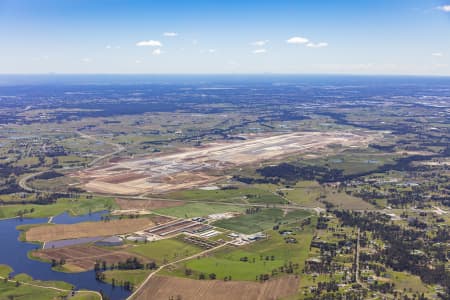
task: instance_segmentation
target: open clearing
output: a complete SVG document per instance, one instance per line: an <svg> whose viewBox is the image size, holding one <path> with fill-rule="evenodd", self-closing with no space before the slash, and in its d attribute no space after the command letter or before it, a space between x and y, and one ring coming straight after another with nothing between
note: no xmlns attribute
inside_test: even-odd
<svg viewBox="0 0 450 300"><path fill-rule="evenodd" d="M119 251L107 250L107 249L89 245L79 245L70 247L40 250L32 252L32 256L45 261L50 261L53 259L58 262L62 259L65 259L64 269L73 272L81 272L93 269L97 261L105 261L109 265L125 261L129 258L136 257L140 259L140 261L148 261L141 256L135 254L131 254L124 251Z"/></svg>
<svg viewBox="0 0 450 300"><path fill-rule="evenodd" d="M285 275L280 268L290 263L298 265L293 271L296 274L301 275L305 260L308 258L310 245L315 227L314 221L302 230L294 232L291 236L297 240L297 243L286 243L285 236L281 235L278 231L267 231L268 238L238 248L230 246L226 246L204 256L176 264L162 271L163 275L169 275L186 278L199 278L200 273L207 274L214 273L220 279L231 276L233 280L253 281L262 274L271 274L274 269L278 270L275 277L279 277ZM281 227L292 230L299 225L292 224L294 226ZM192 275L187 275L186 271L188 268ZM243 256L247 258L247 261L242 261Z"/></svg>
<svg viewBox="0 0 450 300"><path fill-rule="evenodd" d="M339 144L346 147L353 146L365 146L372 140L373 136L368 134L345 132L297 132L275 136L254 138L241 142L216 143L198 148L190 148L176 154L164 155L156 155L149 157L114 161L105 166L92 168L71 174L81 180L83 188L91 192L122 195L133 195L147 193L161 193L181 189L185 189L208 184L218 180L222 177L208 174L209 170L217 171L246 164L250 164L271 159L279 159L288 155L311 151L317 152L325 150L327 146Z"/></svg>
<svg viewBox="0 0 450 300"><path fill-rule="evenodd" d="M151 210L163 208L181 206L185 203L181 201L176 201L154 200L138 200L120 199L116 199L116 204L123 210L132 209L141 210L139 209L146 210Z"/></svg>
<svg viewBox="0 0 450 300"><path fill-rule="evenodd" d="M126 250L130 255L135 256L139 256L148 258L150 260L155 262L160 265L183 258L191 256L197 253L202 251L202 248L195 246L196 245L186 243L179 239L175 238L171 238L149 243L140 243L132 247L130 247Z"/></svg>
<svg viewBox="0 0 450 300"><path fill-rule="evenodd" d="M229 205L225 205L210 203L190 203L183 206L173 207L168 207L155 210L153 212L180 218L205 217L211 214L223 213L230 212L241 213L245 211L245 207L241 206Z"/></svg>
<svg viewBox="0 0 450 300"><path fill-rule="evenodd" d="M263 209L259 212L251 214L245 214L229 219L220 220L214 223L214 227L215 226L238 232L248 234L250 234L266 230L271 228L279 223L283 223L292 222L306 217L312 215L308 211L300 210L293 211L289 212L285 215L281 209L270 208L268 209Z"/></svg>
<svg viewBox="0 0 450 300"><path fill-rule="evenodd" d="M153 221L147 218L141 218L137 219L131 219L113 220L106 222L86 222L75 224L42 225L30 228L26 233L26 241L36 241L45 242L57 240L70 239L86 237L108 236L116 234L123 234L142 230L154 225Z"/></svg>
<svg viewBox="0 0 450 300"><path fill-rule="evenodd" d="M217 300L227 300L231 299L236 300L271 300L278 299L292 295L296 293L299 283L299 279L294 276L288 276L263 283L253 282L246 282L215 280L197 280L160 276L153 276L146 284L136 295L133 299L159 299L171 299L172 296L175 300L179 296L186 300L192 299Z"/></svg>

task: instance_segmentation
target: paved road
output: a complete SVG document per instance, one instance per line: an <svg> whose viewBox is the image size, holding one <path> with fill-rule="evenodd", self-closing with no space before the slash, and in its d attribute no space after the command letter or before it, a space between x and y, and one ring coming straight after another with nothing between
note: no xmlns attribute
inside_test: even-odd
<svg viewBox="0 0 450 300"><path fill-rule="evenodd" d="M160 266L160 267L148 275L144 282L126 299L130 300L134 298L137 294L156 273L168 266L176 264L183 261L192 259L201 256L205 254L216 250L229 244L228 242L218 246L204 251L185 258Z"/></svg>

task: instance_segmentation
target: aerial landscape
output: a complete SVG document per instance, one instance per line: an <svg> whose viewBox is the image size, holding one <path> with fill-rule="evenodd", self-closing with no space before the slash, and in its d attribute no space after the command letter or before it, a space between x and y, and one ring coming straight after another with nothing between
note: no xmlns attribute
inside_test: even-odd
<svg viewBox="0 0 450 300"><path fill-rule="evenodd" d="M58 0L0 0L0 223L0 299L148 300L219 300L450 299L450 39L450 2L425 0L335 1L183 1Z"/></svg>

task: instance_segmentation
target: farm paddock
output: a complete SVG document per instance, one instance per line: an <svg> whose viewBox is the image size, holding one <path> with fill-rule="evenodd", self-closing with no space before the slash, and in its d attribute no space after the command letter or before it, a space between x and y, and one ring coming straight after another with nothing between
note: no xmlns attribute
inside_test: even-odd
<svg viewBox="0 0 450 300"><path fill-rule="evenodd" d="M133 299L142 299L153 300L177 298L179 296L184 300L194 300L198 299L209 300L275 300L293 295L298 292L299 279L294 276L287 276L262 283L256 282L234 281L212 280L198 280L161 276L154 276L140 289Z"/></svg>

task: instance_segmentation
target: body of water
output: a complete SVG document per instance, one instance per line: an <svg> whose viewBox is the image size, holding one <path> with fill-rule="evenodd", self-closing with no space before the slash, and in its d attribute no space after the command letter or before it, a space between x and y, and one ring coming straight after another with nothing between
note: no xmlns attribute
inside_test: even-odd
<svg viewBox="0 0 450 300"><path fill-rule="evenodd" d="M78 289L84 289L96 291L101 291L111 299L114 300L126 299L131 293L119 287L114 288L110 285L95 280L95 272L91 271L76 273L65 273L53 271L50 264L34 260L28 258L27 253L34 249L40 248L39 245L19 241L19 236L20 232L15 228L20 225L47 223L48 219L26 219L22 220L16 219L0 220L0 239L2 246L0 249L0 264L8 265L14 270L12 275L21 273L25 273L33 277L33 279L42 280L62 281L67 282L73 285ZM94 221L100 218L105 212L101 212L85 216L75 217L64 214L54 218L54 221L65 224L70 224L87 221Z"/></svg>

